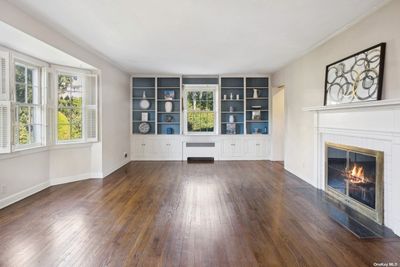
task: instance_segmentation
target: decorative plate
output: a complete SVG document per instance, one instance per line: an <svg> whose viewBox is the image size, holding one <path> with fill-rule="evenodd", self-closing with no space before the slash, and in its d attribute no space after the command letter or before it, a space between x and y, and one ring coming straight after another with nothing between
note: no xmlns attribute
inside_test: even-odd
<svg viewBox="0 0 400 267"><path fill-rule="evenodd" d="M142 134L146 134L149 133L150 129L150 124L146 122L141 122L143 123L140 123L138 128L140 133Z"/></svg>
<svg viewBox="0 0 400 267"><path fill-rule="evenodd" d="M150 102L146 99L142 99L139 104L141 109L144 109L145 110L149 108L150 106Z"/></svg>

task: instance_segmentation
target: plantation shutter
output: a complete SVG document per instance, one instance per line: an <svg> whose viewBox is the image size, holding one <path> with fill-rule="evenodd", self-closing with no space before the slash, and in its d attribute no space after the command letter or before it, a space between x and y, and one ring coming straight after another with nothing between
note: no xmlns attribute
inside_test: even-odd
<svg viewBox="0 0 400 267"><path fill-rule="evenodd" d="M9 53L4 51L0 51L0 153L7 153L11 152L11 113L10 90L9 64Z"/></svg>
<svg viewBox="0 0 400 267"><path fill-rule="evenodd" d="M87 142L96 142L98 139L98 75L85 75L84 80L85 104L85 119L86 125L85 124L86 137Z"/></svg>

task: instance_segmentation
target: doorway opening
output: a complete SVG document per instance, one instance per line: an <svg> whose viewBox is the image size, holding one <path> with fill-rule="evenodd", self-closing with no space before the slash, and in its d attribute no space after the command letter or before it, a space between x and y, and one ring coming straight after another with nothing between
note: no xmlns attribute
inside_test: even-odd
<svg viewBox="0 0 400 267"><path fill-rule="evenodd" d="M285 144L284 146L285 140L285 86L280 86L276 88L273 88L272 95L272 147L271 160L280 162L284 165Z"/></svg>

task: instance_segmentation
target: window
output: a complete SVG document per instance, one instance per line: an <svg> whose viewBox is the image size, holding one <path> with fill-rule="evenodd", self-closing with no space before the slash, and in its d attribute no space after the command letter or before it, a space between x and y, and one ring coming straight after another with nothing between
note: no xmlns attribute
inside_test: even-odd
<svg viewBox="0 0 400 267"><path fill-rule="evenodd" d="M61 73L63 72L57 74L57 86L58 90L57 105L57 139L58 143L93 141L97 140L97 75L79 73Z"/></svg>
<svg viewBox="0 0 400 267"><path fill-rule="evenodd" d="M0 47L0 154L10 153L14 151L55 144L96 142L98 137L98 94L98 75L95 71L52 65L29 56Z"/></svg>
<svg viewBox="0 0 400 267"><path fill-rule="evenodd" d="M15 118L14 129L15 137L14 142L17 148L22 147L38 145L42 145L42 105L40 79L40 68L24 63L16 62L15 65Z"/></svg>
<svg viewBox="0 0 400 267"><path fill-rule="evenodd" d="M185 86L185 129L186 133L209 133L211 134L216 132L215 125L216 116L215 111L216 110L215 103L216 103L215 98L217 87L216 85L192 85L188 86Z"/></svg>
<svg viewBox="0 0 400 267"><path fill-rule="evenodd" d="M82 80L79 76L75 75L65 74L58 74L58 101L57 124L57 141L65 141L78 140L82 139L82 128L83 120L82 116L83 110L82 102L83 98L82 85Z"/></svg>

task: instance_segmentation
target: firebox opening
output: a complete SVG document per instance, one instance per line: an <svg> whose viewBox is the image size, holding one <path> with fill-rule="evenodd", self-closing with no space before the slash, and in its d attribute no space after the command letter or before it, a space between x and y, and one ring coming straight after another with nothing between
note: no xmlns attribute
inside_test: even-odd
<svg viewBox="0 0 400 267"><path fill-rule="evenodd" d="M381 224L383 223L383 152L361 148L328 143L326 143L326 192L338 200L343 202L347 205L361 212Z"/></svg>

